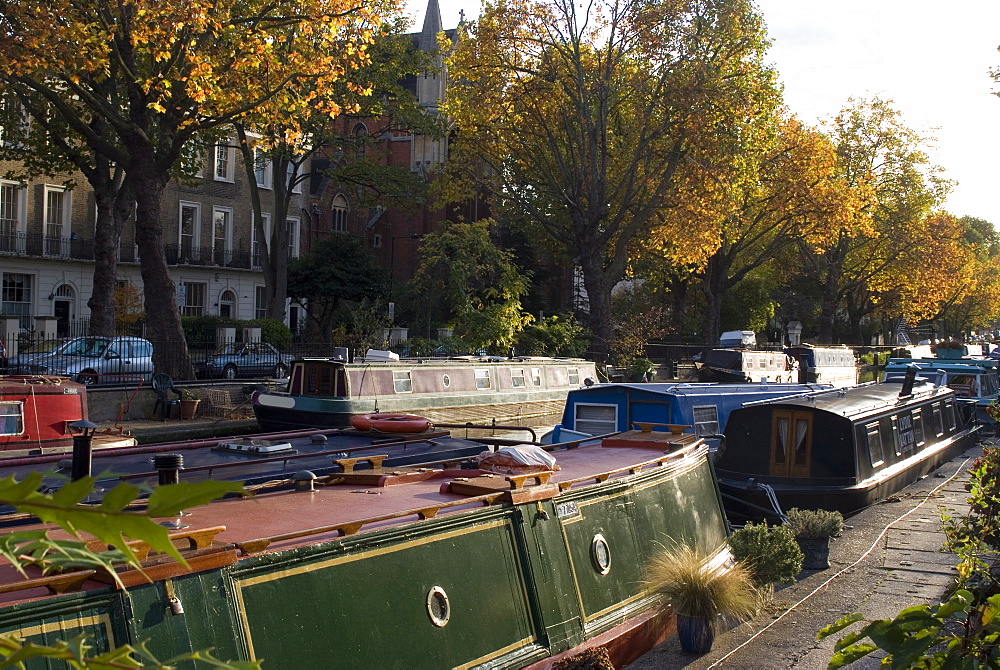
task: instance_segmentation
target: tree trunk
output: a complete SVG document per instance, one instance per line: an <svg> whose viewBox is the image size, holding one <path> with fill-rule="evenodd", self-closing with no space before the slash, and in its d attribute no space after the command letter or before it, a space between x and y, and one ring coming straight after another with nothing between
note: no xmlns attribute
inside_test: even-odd
<svg viewBox="0 0 1000 670"><path fill-rule="evenodd" d="M117 277L117 256L119 237L115 232L114 215L114 194L107 188L98 189L98 185L94 183L94 191L96 207L96 217L94 239L94 257L93 290L87 304L90 309L90 319L88 331L90 335L111 336L115 334L115 311L114 302ZM107 182L104 187L111 186Z"/></svg>
<svg viewBox="0 0 1000 670"><path fill-rule="evenodd" d="M715 346L719 342L721 331L721 317L722 303L727 287L729 263L725 256L717 253L710 258L702 274L702 289L705 299L705 311L702 324L702 334L703 340L707 347Z"/></svg>
<svg viewBox="0 0 1000 670"><path fill-rule="evenodd" d="M165 170L159 176L154 169L145 170L141 167L129 166L135 168L129 171L134 180L137 206L136 239L141 261L141 273L144 285L144 298L147 317L147 333L154 346L153 357L154 369L158 372L163 372L178 380L194 378L193 369L182 327L176 296L175 285L169 274L162 241L162 226L160 218L161 197L168 177ZM141 159L133 162L141 165Z"/></svg>
<svg viewBox="0 0 1000 670"><path fill-rule="evenodd" d="M581 267L589 305L589 325L594 335L594 339L591 344L591 351L606 363L610 343L613 337L613 322L611 310L610 287L606 286L608 281L599 259L586 258L581 260Z"/></svg>
<svg viewBox="0 0 1000 670"><path fill-rule="evenodd" d="M841 241L825 255L826 261L826 276L822 289L819 341L820 344L831 344L833 340L836 312L839 304L840 288L843 270L845 242Z"/></svg>

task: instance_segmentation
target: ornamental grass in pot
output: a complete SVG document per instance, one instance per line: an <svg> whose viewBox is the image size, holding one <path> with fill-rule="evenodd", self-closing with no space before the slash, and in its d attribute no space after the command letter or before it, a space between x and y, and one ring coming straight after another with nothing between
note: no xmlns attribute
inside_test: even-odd
<svg viewBox="0 0 1000 670"><path fill-rule="evenodd" d="M829 568L829 550L831 538L839 535L843 529L844 522L842 514L838 511L822 510L805 510L797 508L792 508L786 514L788 524L805 556L803 563L803 568L809 570L817 570Z"/></svg>
<svg viewBox="0 0 1000 670"><path fill-rule="evenodd" d="M749 570L738 562L731 566L710 560L710 556L688 545L681 545L674 547L664 547L653 556L646 569L646 591L657 597L662 608L671 607L676 615L678 639L684 652L703 654L711 650L717 628L721 620L728 618L748 618L756 613L758 602L756 591Z"/></svg>

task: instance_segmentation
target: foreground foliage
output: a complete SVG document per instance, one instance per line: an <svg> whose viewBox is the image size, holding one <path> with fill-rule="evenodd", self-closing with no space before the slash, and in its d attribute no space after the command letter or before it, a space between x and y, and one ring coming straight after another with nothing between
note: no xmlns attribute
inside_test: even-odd
<svg viewBox="0 0 1000 670"><path fill-rule="evenodd" d="M184 559L169 540L167 528L157 523L156 518L177 516L184 509L205 504L223 495L243 492L239 483L210 481L155 487L144 500L145 490L123 482L102 495L100 502L88 503L98 481L92 477L69 482L53 493L41 493L42 473L32 473L20 481L8 476L0 481L0 506L10 506L35 516L42 521L56 524L71 535L72 539L53 538L43 530L17 531L0 536L0 554L24 575L28 566L40 567L44 574L65 570L84 568L106 570L117 579L112 563L123 561L141 570L140 562L126 541L141 540L157 551L166 553L182 563ZM86 636L79 636L47 646L28 643L14 635L4 634L0 636L0 667L25 668L27 662L43 658L64 662L67 667L86 670L102 670L110 668L173 668L179 663L197 661L209 667L247 670L260 667L259 662L231 662L218 660L207 650L186 653L161 661L142 643L121 646L106 653L94 654ZM115 549L96 553L88 549L80 533L91 535Z"/></svg>
<svg viewBox="0 0 1000 670"><path fill-rule="evenodd" d="M878 650L888 652L881 664L893 668L1000 668L1000 595L993 567L1000 537L997 533L1000 519L1000 450L989 446L971 468L971 479L968 485L970 510L966 517L945 519L946 550L953 552L958 560L957 590L944 602L937 605L922 605L906 608L893 619L868 621L863 627L839 639L829 665L830 669L843 667ZM856 613L844 617L819 632L818 638L823 639L865 619L862 614Z"/></svg>
<svg viewBox="0 0 1000 670"><path fill-rule="evenodd" d="M803 554L795 540L795 536L790 527L784 525L770 526L766 523L747 523L743 528L736 531L729 537L729 544L736 560L745 564L757 586L765 587L778 583L793 583L798 573L802 570Z"/></svg>

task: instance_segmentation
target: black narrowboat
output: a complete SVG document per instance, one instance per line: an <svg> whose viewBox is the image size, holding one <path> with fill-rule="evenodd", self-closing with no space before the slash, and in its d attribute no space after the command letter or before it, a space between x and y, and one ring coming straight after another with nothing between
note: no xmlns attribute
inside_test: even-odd
<svg viewBox="0 0 1000 670"><path fill-rule="evenodd" d="M781 509L793 507L838 510L848 515L889 496L940 466L945 461L976 443L981 425L971 425L966 411L957 404L955 391L909 378L820 392L803 396L752 403L731 412L725 431L726 448L716 465L721 490L731 518L757 518L778 516L771 501L771 490Z"/></svg>

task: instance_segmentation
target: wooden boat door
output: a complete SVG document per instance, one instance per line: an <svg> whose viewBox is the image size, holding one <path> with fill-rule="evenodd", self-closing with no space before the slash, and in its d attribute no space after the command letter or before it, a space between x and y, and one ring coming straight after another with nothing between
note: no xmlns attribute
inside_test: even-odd
<svg viewBox="0 0 1000 670"><path fill-rule="evenodd" d="M810 471L813 413L809 412L785 410L775 410L772 415L771 454L769 474L773 476L796 477L808 477Z"/></svg>

